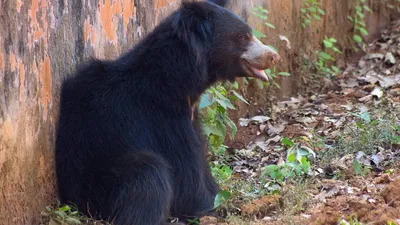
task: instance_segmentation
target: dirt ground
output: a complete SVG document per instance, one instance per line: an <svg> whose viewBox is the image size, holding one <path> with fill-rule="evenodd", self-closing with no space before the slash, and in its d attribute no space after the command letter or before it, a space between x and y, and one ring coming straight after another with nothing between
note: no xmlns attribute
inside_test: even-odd
<svg viewBox="0 0 400 225"><path fill-rule="evenodd" d="M335 225L379 224L386 225L400 224L400 57L400 20L392 23L390 27L383 31L380 37L366 47L364 56L354 62L349 62L340 74L330 79L315 77L316 81L306 81L309 89L306 95L295 96L276 103L266 114L239 120L240 127L234 141L229 140L225 143L228 148L224 156L220 158L213 156L210 163L229 166L228 172L224 171L221 187L231 192L231 198L220 207L213 215L193 220L190 225L284 225L288 224ZM294 179L290 177L277 182L278 178L269 178L263 183L263 175L268 166L274 165L283 170L281 166L289 163L287 153L291 149L287 142L298 152L306 150L311 155L309 169ZM52 209L42 214L48 219L43 224L52 225L60 212ZM104 224L91 221L84 224ZM259 190L269 190L265 192Z"/></svg>
<svg viewBox="0 0 400 225"><path fill-rule="evenodd" d="M310 210L311 217L307 224L319 225L326 224L337 224L339 218L348 218L352 216L362 222L374 224L387 224L388 221L398 222L400 215L400 201L398 193L400 193L400 177L396 177L387 175L382 175L384 176L373 177L358 181L356 177L352 182L356 183L351 188L357 192L357 193L350 196L342 195L332 199L329 199L324 203L319 204Z"/></svg>
<svg viewBox="0 0 400 225"><path fill-rule="evenodd" d="M234 179L250 182L252 178L259 176L265 166L272 164L279 164L285 157L285 152L280 148L282 137L293 139L314 150L318 154L330 151L326 146L333 146L341 138L345 146L338 146L342 149L349 149L353 152L333 153L328 162L316 161L315 170L322 172L313 178L303 189L295 191L297 183L285 183L280 195L267 195L248 201L243 200L233 201L235 210L227 211L236 216L205 217L201 219L200 225L218 225L294 224L331 225L340 224L359 224L349 222L355 219L362 224L400 224L400 148L399 143L384 143L379 135L374 134L376 129L378 133L386 128L377 125L368 135L355 132L353 127L357 124L365 131L366 127L361 127L360 121L381 121L383 126L399 126L400 90L400 21L395 21L372 43L366 47L364 56L348 64L342 73L330 80L323 78L316 82L319 86L310 86L308 95L294 97L278 103L265 115L260 115L264 121L257 118L243 118L251 121L248 125L240 127L234 141L227 141L226 145L233 149L242 149L233 151L236 158L230 162ZM354 160L371 169L363 175L355 173ZM300 195L305 195L301 208L292 213L288 208L293 207ZM321 137L321 143L314 141L316 136ZM398 129L393 136L400 135ZM362 143L358 139L365 139ZM393 119L385 121L389 117ZM292 195L287 195L292 191Z"/></svg>

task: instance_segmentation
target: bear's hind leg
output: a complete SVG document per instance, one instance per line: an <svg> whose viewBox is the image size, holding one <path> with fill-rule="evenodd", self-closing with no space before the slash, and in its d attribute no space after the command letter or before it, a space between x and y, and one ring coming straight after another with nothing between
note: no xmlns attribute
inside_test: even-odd
<svg viewBox="0 0 400 225"><path fill-rule="evenodd" d="M95 215L116 225L159 225L164 224L168 215L173 192L171 185L171 175L167 164L164 159L156 154L149 152L128 152L123 155L116 157L109 157L106 162L98 162L93 165L87 175L85 191L88 204L86 209L90 215Z"/></svg>

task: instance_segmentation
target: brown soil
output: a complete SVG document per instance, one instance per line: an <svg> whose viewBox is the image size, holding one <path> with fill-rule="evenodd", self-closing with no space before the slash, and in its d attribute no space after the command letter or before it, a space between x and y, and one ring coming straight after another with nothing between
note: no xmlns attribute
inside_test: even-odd
<svg viewBox="0 0 400 225"><path fill-rule="evenodd" d="M249 124L249 126L247 127L242 127L238 126L238 130L234 140L233 142L229 136L228 135L224 144L234 149L244 149L251 141L256 139L259 128L257 125L253 124ZM228 129L227 133L231 132L230 131L228 126L227 130Z"/></svg>
<svg viewBox="0 0 400 225"><path fill-rule="evenodd" d="M316 225L330 225L328 224L336 225L338 222L338 218L343 218L347 220L351 217L356 218L361 222L386 225L389 220L395 222L400 216L400 178L395 179L388 184L384 184L384 187L379 187L382 177L377 177L372 183L372 184L365 187L360 187L360 192L355 195L348 196L344 195L332 199L328 199L326 203L322 204L311 210L312 217L309 221L309 224ZM377 186L373 187L375 183Z"/></svg>

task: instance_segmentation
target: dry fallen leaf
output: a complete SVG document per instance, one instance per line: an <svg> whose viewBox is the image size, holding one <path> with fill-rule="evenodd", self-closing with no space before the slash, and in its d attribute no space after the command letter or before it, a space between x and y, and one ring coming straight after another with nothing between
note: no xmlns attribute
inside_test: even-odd
<svg viewBox="0 0 400 225"><path fill-rule="evenodd" d="M253 117L248 119L244 118L240 118L239 120L240 122L240 126L244 126L246 127L252 122L263 123L271 119L270 117L264 116L255 116Z"/></svg>
<svg viewBox="0 0 400 225"><path fill-rule="evenodd" d="M287 37L282 35L279 35L280 40L287 42L286 43L286 47L289 49L291 49L291 43Z"/></svg>

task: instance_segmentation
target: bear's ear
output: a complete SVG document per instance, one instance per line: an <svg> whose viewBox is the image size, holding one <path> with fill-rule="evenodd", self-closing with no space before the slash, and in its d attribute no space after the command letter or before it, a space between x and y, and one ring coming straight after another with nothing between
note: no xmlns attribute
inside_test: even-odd
<svg viewBox="0 0 400 225"><path fill-rule="evenodd" d="M208 1L223 7L225 7L229 0L208 0Z"/></svg>
<svg viewBox="0 0 400 225"><path fill-rule="evenodd" d="M197 58L198 64L204 57L206 52L211 45L213 34L213 22L212 20L213 10L211 6L200 2L196 2L194 3L183 3L181 9L175 15L173 19L173 27L179 39L188 44L193 51Z"/></svg>

